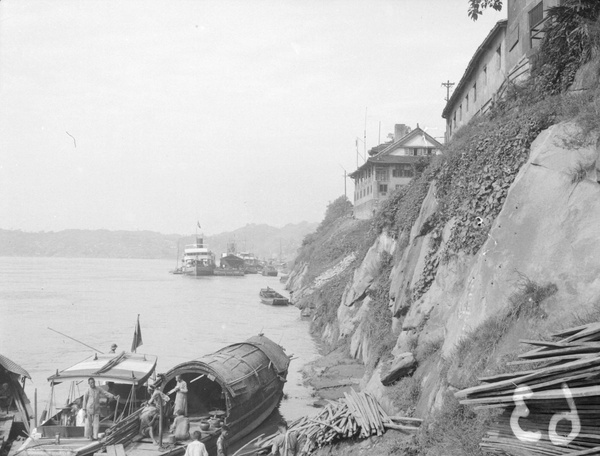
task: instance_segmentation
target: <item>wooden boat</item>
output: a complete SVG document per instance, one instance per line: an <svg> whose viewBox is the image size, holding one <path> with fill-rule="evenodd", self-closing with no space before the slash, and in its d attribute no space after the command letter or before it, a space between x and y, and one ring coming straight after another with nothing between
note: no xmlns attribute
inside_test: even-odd
<svg viewBox="0 0 600 456"><path fill-rule="evenodd" d="M289 299L285 297L273 289L266 287L268 288L261 289L259 294L262 302L265 304L277 306L289 305Z"/></svg>
<svg viewBox="0 0 600 456"><path fill-rule="evenodd" d="M228 346L212 354L206 355L198 359L180 364L170 370L157 382L158 388L168 394L176 385L175 377L180 374L188 386L187 401L187 415L190 421L190 434L197 429L202 431L202 439L211 455L220 432L221 421L229 427L230 443L234 442L246 435L259 426L273 411L278 405L282 397L290 360L283 348L261 334L250 338L244 342ZM146 442L137 442L127 447L127 456L147 455L149 451L157 451L156 446ZM176 447L168 456L183 454L185 447ZM207 430L201 430L200 424L212 416Z"/></svg>
<svg viewBox="0 0 600 456"><path fill-rule="evenodd" d="M139 419L129 419L131 415L136 416L142 401L147 398L147 390L144 385L156 368L157 357L153 355L123 352L119 354L95 354L69 368L57 372L48 378L51 385L51 399L55 397L55 388L62 383L69 383L68 396L64 407L51 400L39 426L18 450L19 456L84 456L94 454L108 442L115 443L127 443L138 431ZM75 425L75 404L82 400L77 392L79 384L84 384L83 391L87 390L87 380L91 377L95 379L98 388L108 389L113 395L117 395L121 398L118 404L108 402L103 405L101 400L101 412L100 433L104 433L108 436L95 442L84 438L84 427Z"/></svg>
<svg viewBox="0 0 600 456"><path fill-rule="evenodd" d="M33 416L31 409L30 403L24 391L25 380L31 378L27 371L5 356L0 355L0 453L3 454L10 448L10 444L19 436L29 434L30 430L30 421Z"/></svg>
<svg viewBox="0 0 600 456"><path fill-rule="evenodd" d="M273 265L269 264L263 267L262 274L264 276L270 276L277 277L278 273L278 271Z"/></svg>

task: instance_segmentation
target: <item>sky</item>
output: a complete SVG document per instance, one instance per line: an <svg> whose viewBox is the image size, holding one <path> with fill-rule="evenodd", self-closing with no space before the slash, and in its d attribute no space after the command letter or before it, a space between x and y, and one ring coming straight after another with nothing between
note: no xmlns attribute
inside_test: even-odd
<svg viewBox="0 0 600 456"><path fill-rule="evenodd" d="M384 141L397 122L420 128L442 141L445 125L441 115L447 90L440 84L448 80L457 84L475 50L504 13L487 10L476 23L467 17L468 0L139 0L1 0L0 5L0 229L34 232L73 229L145 230L183 234L193 233L198 221L207 235L232 230L253 222L277 226L304 221L320 222L328 203L344 194L344 171L351 173L362 160L365 123L368 149ZM352 179L347 179L347 195L352 201Z"/></svg>

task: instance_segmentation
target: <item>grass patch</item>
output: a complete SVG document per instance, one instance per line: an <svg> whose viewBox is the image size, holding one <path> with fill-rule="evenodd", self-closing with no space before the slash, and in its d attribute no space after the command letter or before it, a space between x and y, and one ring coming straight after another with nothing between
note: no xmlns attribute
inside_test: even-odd
<svg viewBox="0 0 600 456"><path fill-rule="evenodd" d="M557 286L551 283L543 285L538 284L519 272L519 277L516 290L509 298L509 305L498 314L489 318L459 341L448 361L450 370L451 382L455 387L461 389L473 386L478 383L477 378L482 375L490 373L490 368L498 364L497 353L497 348L519 319L531 320L545 318L546 314L539 305L547 298L557 292Z"/></svg>
<svg viewBox="0 0 600 456"><path fill-rule="evenodd" d="M315 303L315 313L310 326L311 333L316 336L321 336L326 326L334 324L337 320L337 311L341 303L341 301L346 284L352 278L352 272L347 270L343 273L335 277L325 286L315 292L310 298Z"/></svg>
<svg viewBox="0 0 600 456"><path fill-rule="evenodd" d="M416 442L407 454L416 455L441 456L480 456L484 454L479 446L481 440L497 413L488 411L476 413L469 407L460 404L453 394L446 393L443 404L440 410L434 413L432 417L423 423Z"/></svg>
<svg viewBox="0 0 600 456"><path fill-rule="evenodd" d="M416 358L420 365L424 361L440 351L443 345L444 341L443 336L435 339L429 340L422 344L418 344L416 352Z"/></svg>
<svg viewBox="0 0 600 456"><path fill-rule="evenodd" d="M396 341L396 336L392 331L392 314L389 306L390 300L389 292L390 286L390 276L393 265L393 256L384 251L381 254L381 259L380 266L377 278L367 291L368 296L372 299L362 323L362 329L365 335L371 343L367 369L373 369L381 359L391 353Z"/></svg>
<svg viewBox="0 0 600 456"><path fill-rule="evenodd" d="M393 404L407 416L411 416L421 395L421 386L420 379L414 376L407 376L390 386L386 388L386 395L389 397Z"/></svg>

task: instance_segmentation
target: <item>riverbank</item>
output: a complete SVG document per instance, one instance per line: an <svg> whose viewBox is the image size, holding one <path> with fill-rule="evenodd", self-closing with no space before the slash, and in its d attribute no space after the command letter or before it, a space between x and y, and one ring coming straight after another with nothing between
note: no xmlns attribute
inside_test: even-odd
<svg viewBox="0 0 600 456"><path fill-rule="evenodd" d="M315 399L313 406L317 408L324 407L328 401L334 401L344 397L344 393L348 393L352 389L359 391L361 382L364 376L366 368L361 362L349 357L348 352L341 347L328 353L323 353L321 357L305 365L302 370L305 386L312 388ZM414 437L412 433L406 433L394 430L388 430L385 434L378 436L372 436L366 439L348 439L319 449L312 454L318 456L359 456L376 454L382 456L393 455L410 447Z"/></svg>
<svg viewBox="0 0 600 456"><path fill-rule="evenodd" d="M302 372L305 384L314 390L313 395L316 399L313 405L316 407L321 407L327 404L327 400L336 400L345 396L343 395L352 389L359 390L360 382L365 372L365 366L356 360L351 358L341 348L325 354L314 361L307 364L303 367Z"/></svg>

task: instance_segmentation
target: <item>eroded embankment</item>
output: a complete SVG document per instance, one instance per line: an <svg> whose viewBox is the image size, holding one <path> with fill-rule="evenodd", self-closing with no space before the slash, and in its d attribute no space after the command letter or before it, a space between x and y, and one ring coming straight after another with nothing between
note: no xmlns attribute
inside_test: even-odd
<svg viewBox="0 0 600 456"><path fill-rule="evenodd" d="M445 156L429 166L410 186L393 195L370 225L344 215L328 225L312 241L312 251L301 257L288 283L300 307L311 310L313 332L337 355L337 366L347 363L339 354L361 361L366 369L359 386L374 394L389 414L414 414L429 421L416 441L388 443L378 454L410 447L417 452L435 451L454 439L457 443L455 454L477 453L478 441L492 415L473 412L457 404L451 392L476 384L478 377L520 367L506 367L522 350L517 341L523 338L539 338L556 329L596 317L600 295L600 245L597 241L600 222L599 150L594 139L575 122L558 122L564 115L564 103L585 103L572 97L568 100L556 98L526 109L511 110L495 118L481 120L448 148ZM323 376L332 366L313 368L312 376ZM598 101L598 92L587 97ZM324 262L324 251L330 254Z"/></svg>

